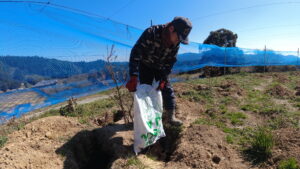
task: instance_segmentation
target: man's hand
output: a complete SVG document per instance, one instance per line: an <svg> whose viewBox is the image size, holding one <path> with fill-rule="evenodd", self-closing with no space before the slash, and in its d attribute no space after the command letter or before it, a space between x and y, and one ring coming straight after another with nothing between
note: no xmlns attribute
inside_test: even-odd
<svg viewBox="0 0 300 169"><path fill-rule="evenodd" d="M157 86L157 90L163 90L165 86L166 82L162 80L161 80L158 87Z"/></svg>
<svg viewBox="0 0 300 169"><path fill-rule="evenodd" d="M126 87L129 91L130 92L135 92L136 91L137 83L137 76L131 76L129 81L127 82Z"/></svg>

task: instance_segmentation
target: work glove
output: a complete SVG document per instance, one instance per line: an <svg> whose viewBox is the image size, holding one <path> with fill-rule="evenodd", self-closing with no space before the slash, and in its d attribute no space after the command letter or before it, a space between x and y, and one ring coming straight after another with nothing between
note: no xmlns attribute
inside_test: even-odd
<svg viewBox="0 0 300 169"><path fill-rule="evenodd" d="M127 82L126 87L129 91L130 92L135 92L136 91L137 83L137 76L131 76L129 81Z"/></svg>
<svg viewBox="0 0 300 169"><path fill-rule="evenodd" d="M159 87L158 85L157 90L163 90L165 87L166 81L162 80L159 82Z"/></svg>

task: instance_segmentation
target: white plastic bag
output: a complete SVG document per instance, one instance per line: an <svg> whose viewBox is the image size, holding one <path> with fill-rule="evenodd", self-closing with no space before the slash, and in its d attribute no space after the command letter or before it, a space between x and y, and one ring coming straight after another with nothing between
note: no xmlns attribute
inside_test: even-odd
<svg viewBox="0 0 300 169"><path fill-rule="evenodd" d="M162 95L160 90L155 90L158 86L158 81L152 85L143 84L138 86L136 91L134 95L134 152L137 154L144 148L155 143L158 139L165 136L165 134L162 123L162 116L163 108Z"/></svg>

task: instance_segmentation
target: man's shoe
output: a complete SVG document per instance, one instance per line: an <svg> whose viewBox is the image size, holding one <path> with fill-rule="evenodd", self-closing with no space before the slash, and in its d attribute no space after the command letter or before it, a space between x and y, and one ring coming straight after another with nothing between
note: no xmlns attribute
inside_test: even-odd
<svg viewBox="0 0 300 169"><path fill-rule="evenodd" d="M181 120L177 119L175 116L175 109L170 109L172 110L167 110L165 111L166 115L165 116L165 120L166 122L171 124L172 125L177 126L181 126L183 124Z"/></svg>

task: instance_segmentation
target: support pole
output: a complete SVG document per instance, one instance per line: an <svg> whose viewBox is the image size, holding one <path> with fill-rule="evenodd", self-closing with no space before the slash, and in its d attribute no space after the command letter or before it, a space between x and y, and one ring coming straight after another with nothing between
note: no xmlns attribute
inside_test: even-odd
<svg viewBox="0 0 300 169"><path fill-rule="evenodd" d="M266 71L266 46L265 44L264 53L264 74Z"/></svg>
<svg viewBox="0 0 300 169"><path fill-rule="evenodd" d="M297 56L298 56L297 59L297 64L299 67L299 49L298 47Z"/></svg>
<svg viewBox="0 0 300 169"><path fill-rule="evenodd" d="M223 69L224 73L225 76L226 73L226 66L225 68L226 62L226 50L227 46L226 48L227 44L225 47L224 54L224 71Z"/></svg>

